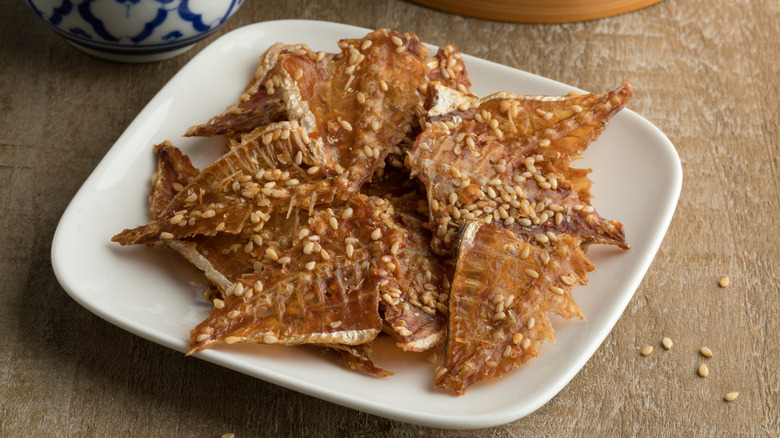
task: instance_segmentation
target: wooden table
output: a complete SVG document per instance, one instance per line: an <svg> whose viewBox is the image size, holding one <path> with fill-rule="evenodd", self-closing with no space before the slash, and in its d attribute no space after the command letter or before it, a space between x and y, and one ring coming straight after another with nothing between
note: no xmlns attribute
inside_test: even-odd
<svg viewBox="0 0 780 438"><path fill-rule="evenodd" d="M337 21L369 28L384 27L413 32L432 44L453 43L463 52L591 90L606 90L625 80L633 81L635 93L629 107L656 124L675 144L683 163L684 183L676 215L653 264L618 324L586 366L558 395L538 411L511 424L479 432L436 430L384 419L322 401L171 351L114 327L78 305L57 285L50 262L51 241L57 222L74 193L137 113L184 64L218 36L213 36L182 56L158 63L131 65L106 62L82 54L45 27L21 1L4 4L0 20L0 183L2 188L0 274L3 284L0 300L0 436L73 436L218 437L231 431L238 436L513 436L780 436L780 324L779 283L780 130L777 123L780 112L780 5L777 1L669 0L629 14L584 23L553 25L526 25L478 20L443 13L403 1L339 2L249 0L220 33L263 20L298 18ZM708 379L697 376L700 346L712 349ZM670 352L659 345L666 335L676 343ZM722 397L733 390L742 395L729 404ZM645 344L656 348L648 358L638 352ZM731 286L720 289L718 279L730 275Z"/></svg>

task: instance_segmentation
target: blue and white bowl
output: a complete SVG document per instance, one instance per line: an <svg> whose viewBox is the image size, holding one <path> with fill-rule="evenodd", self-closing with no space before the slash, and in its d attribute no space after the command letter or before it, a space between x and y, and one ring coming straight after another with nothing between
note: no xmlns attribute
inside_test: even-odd
<svg viewBox="0 0 780 438"><path fill-rule="evenodd" d="M34 11L47 25L82 51L101 58L121 62L144 62L161 60L184 53L198 41L210 35L227 22L245 0L26 0Z"/></svg>

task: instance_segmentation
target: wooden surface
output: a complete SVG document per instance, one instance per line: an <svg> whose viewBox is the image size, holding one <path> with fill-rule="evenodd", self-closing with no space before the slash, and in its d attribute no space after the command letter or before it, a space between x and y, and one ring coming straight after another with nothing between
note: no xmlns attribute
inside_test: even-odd
<svg viewBox="0 0 780 438"><path fill-rule="evenodd" d="M357 1L249 0L221 33L262 20L300 18L336 21L370 28L385 27L418 33L423 41L438 44L454 43L464 52L591 90L606 90L625 80L633 81L635 94L629 106L662 129L676 146L684 167L684 186L672 225L650 269L618 324L586 366L558 395L538 411L512 424L481 431L444 431L395 422L308 397L174 352L118 329L76 304L56 282L50 262L51 241L58 221L68 202L108 149L138 113L179 68L217 36L201 43L183 56L154 64L130 65L105 62L82 54L40 23L23 2L7 2L0 11L0 239L0 280L0 437L50 437L217 437L232 431L237 437L270 436L460 437L615 436L780 436L780 305L778 301L780 220L778 115L780 111L780 3L776 1L668 0L632 13L584 23L557 25L522 25L463 18L402 1L370 2ZM701 362L709 364L710 376L703 380L695 372ZM676 342L671 352L659 346L664 335ZM742 394L733 404L721 401L730 390ZM645 358L638 353L644 345L655 345L655 353ZM705 361L697 352L705 344L715 356ZM728 289L716 285L723 274L732 278Z"/></svg>

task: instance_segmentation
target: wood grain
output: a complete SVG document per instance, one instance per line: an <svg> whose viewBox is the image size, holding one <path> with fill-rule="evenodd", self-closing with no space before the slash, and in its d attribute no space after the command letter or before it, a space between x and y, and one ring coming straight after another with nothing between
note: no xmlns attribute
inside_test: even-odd
<svg viewBox="0 0 780 438"><path fill-rule="evenodd" d="M0 274L3 283L0 304L0 437L50 437L217 437L232 431L239 438L259 436L453 437L622 436L780 436L780 347L779 260L780 152L780 37L780 3L774 1L668 0L628 14L582 23L547 25L523 25L456 16L399 0L383 2L287 0L248 1L224 29L183 56L157 63L132 65L111 63L85 56L41 24L23 2L11 2L0 10L0 183L2 188ZM604 90L630 79L636 92L629 107L656 124L676 145L685 171L680 203L662 247L622 318L591 360L563 391L535 413L513 423L481 431L447 431L416 426L372 416L303 395L168 350L108 324L75 303L56 282L50 262L51 239L61 214L87 176L140 110L188 60L221 34L256 21L296 18L336 21L370 28L386 27L413 32L432 44L453 43L466 53L592 90ZM738 390L742 396L730 404L722 401L724 394ZM665 335L676 343L668 352L659 344ZM708 360L697 352L705 344L715 355ZM722 275L732 277L728 289L717 286ZM696 372L702 362L710 368L705 380ZM645 344L656 350L645 358L638 353Z"/></svg>

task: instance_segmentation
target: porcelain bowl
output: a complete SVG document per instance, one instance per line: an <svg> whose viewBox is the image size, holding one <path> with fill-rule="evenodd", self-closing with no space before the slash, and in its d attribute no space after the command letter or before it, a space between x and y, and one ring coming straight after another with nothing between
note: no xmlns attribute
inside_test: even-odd
<svg viewBox="0 0 780 438"><path fill-rule="evenodd" d="M145 62L165 59L184 53L198 41L212 34L229 20L245 0L27 0L28 4L47 25L79 49L96 57L121 62Z"/></svg>

